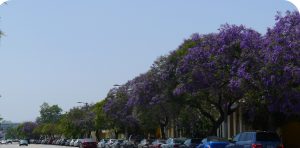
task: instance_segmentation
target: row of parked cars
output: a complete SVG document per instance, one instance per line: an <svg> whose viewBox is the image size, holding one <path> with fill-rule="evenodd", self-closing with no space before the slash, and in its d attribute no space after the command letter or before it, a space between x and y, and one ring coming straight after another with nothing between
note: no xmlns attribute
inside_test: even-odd
<svg viewBox="0 0 300 148"><path fill-rule="evenodd" d="M6 139L8 140L2 139L4 140L1 140L0 144L12 144L14 142L18 142L19 144L19 146L23 146L24 144L24 146L28 146L28 141L23 139L19 140L17 139L11 140L13 139Z"/></svg>
<svg viewBox="0 0 300 148"><path fill-rule="evenodd" d="M158 139L154 140L150 139L145 139L141 140L138 144L133 143L135 142L130 143L126 140L122 140L110 139L107 140L103 139L98 143L97 148L121 148L130 147L135 148L133 147L142 148L284 148L280 138L276 133L272 132L258 131L253 132L243 132L237 135L231 140L229 140L215 136L210 136L202 139L194 138L170 138L166 140Z"/></svg>
<svg viewBox="0 0 300 148"><path fill-rule="evenodd" d="M83 148L283 148L283 145L279 137L276 133L271 132L259 131L253 132L243 132L237 135L231 140L229 140L215 136L210 136L202 139L194 138L170 138L166 140L160 139L145 139L139 140L135 139L135 140L131 139L127 140L119 139L103 139L97 142L91 139L63 139L49 140L51 139L45 140L39 140L31 141L31 143L44 144L53 144L58 145L73 146Z"/></svg>
<svg viewBox="0 0 300 148"><path fill-rule="evenodd" d="M31 138L30 143L35 144L47 144L56 145L67 146L82 147L89 143L95 143L95 145L97 145L96 141L95 141L92 139L54 139L48 138L50 139L44 139L36 140L32 139Z"/></svg>
<svg viewBox="0 0 300 148"><path fill-rule="evenodd" d="M130 147L145 148L284 148L284 147L280 138L277 134L273 132L259 131L253 132L243 132L237 135L231 140L229 140L215 136L210 136L202 139L194 138L170 138L166 140L156 139L157 140L145 139L142 140L137 144L130 145ZM103 139L98 144L98 148L122 148L128 146L128 143L126 146L126 141L122 140L111 139L107 140Z"/></svg>

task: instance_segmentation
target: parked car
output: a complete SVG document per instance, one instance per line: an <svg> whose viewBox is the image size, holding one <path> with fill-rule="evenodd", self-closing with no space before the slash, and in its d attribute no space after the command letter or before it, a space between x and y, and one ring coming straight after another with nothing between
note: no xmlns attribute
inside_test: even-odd
<svg viewBox="0 0 300 148"><path fill-rule="evenodd" d="M69 144L69 146L74 146L74 141L75 143L76 139L72 139Z"/></svg>
<svg viewBox="0 0 300 148"><path fill-rule="evenodd" d="M166 143L161 145L161 148L169 148L169 145L173 144L173 140L175 139L172 138L170 138L166 140Z"/></svg>
<svg viewBox="0 0 300 148"><path fill-rule="evenodd" d="M105 144L105 148L111 148L111 145L118 139L109 139Z"/></svg>
<svg viewBox="0 0 300 148"><path fill-rule="evenodd" d="M62 139L59 144L60 145L64 145L67 140L68 139Z"/></svg>
<svg viewBox="0 0 300 148"><path fill-rule="evenodd" d="M163 140L158 139L154 141L149 145L149 148L161 148L161 145L165 144L166 142L167 141Z"/></svg>
<svg viewBox="0 0 300 148"><path fill-rule="evenodd" d="M138 144L138 148L142 148L147 145L147 139L145 139L141 140L142 141Z"/></svg>
<svg viewBox="0 0 300 148"><path fill-rule="evenodd" d="M186 139L184 138L178 138L172 139L174 138L169 138L166 142L166 143L161 145L161 148L171 148L178 147L184 143Z"/></svg>
<svg viewBox="0 0 300 148"><path fill-rule="evenodd" d="M63 144L66 146L70 146L69 145L71 141L71 139L70 139L66 140L67 141Z"/></svg>
<svg viewBox="0 0 300 148"><path fill-rule="evenodd" d="M134 144L135 143L129 140L125 140L120 144L120 148L136 148L136 145Z"/></svg>
<svg viewBox="0 0 300 148"><path fill-rule="evenodd" d="M80 148L97 148L97 142L95 140L91 139L82 139L79 145Z"/></svg>
<svg viewBox="0 0 300 148"><path fill-rule="evenodd" d="M103 139L99 141L97 145L97 148L105 148L105 143L109 140L105 139Z"/></svg>
<svg viewBox="0 0 300 148"><path fill-rule="evenodd" d="M284 147L278 135L274 132L259 131L257 132L243 132L237 135L233 138L233 143L230 144L225 147L227 148L242 148L246 147L257 148L282 148Z"/></svg>
<svg viewBox="0 0 300 148"><path fill-rule="evenodd" d="M6 144L12 144L12 139L7 139L6 142Z"/></svg>
<svg viewBox="0 0 300 148"><path fill-rule="evenodd" d="M191 139L187 139L184 143L179 146L181 148L194 148L201 143L201 139L197 138L193 138Z"/></svg>
<svg viewBox="0 0 300 148"><path fill-rule="evenodd" d="M19 142L19 146L23 146L24 144L24 146L28 146L28 141L26 140L20 140Z"/></svg>
<svg viewBox="0 0 300 148"><path fill-rule="evenodd" d="M116 140L111 146L111 148L120 148L121 142L122 144L124 140L120 139Z"/></svg>
<svg viewBox="0 0 300 148"><path fill-rule="evenodd" d="M80 144L82 139L76 139L73 146L78 147L79 147Z"/></svg>
<svg viewBox="0 0 300 148"><path fill-rule="evenodd" d="M230 145L229 141L223 138L222 138L215 136L210 136L208 137L203 139L201 142L196 148L225 148L229 143Z"/></svg>
<svg viewBox="0 0 300 148"><path fill-rule="evenodd" d="M1 140L1 144L6 144L6 140Z"/></svg>

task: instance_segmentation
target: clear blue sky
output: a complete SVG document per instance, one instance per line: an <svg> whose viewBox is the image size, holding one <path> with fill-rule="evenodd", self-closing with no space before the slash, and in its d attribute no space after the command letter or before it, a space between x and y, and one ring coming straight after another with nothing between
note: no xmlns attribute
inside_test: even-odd
<svg viewBox="0 0 300 148"><path fill-rule="evenodd" d="M6 120L10 120L15 122L32 121L39 115L39 106L44 102L59 105L66 111L74 106L78 106L77 101L96 102L104 98L109 90L115 84L122 84L140 74L147 71L155 59L159 56L167 54L174 49L193 33L197 32L201 34L216 32L220 25L225 23L234 24L243 24L264 33L267 28L274 25L274 17L277 11L296 10L294 6L284 0L151 0L12 0L0 7L0 29L6 34L0 41L0 95L0 115Z"/></svg>

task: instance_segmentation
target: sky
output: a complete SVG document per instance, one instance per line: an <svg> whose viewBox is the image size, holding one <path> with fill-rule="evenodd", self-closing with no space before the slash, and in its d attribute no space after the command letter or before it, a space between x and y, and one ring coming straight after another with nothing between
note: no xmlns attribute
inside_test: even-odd
<svg viewBox="0 0 300 148"><path fill-rule="evenodd" d="M167 55L170 51L174 50L193 33L205 34L218 31L219 26L226 23L238 25L242 24L264 34L267 28L274 26L276 12L295 11L296 7L284 0L178 0L45 0L10 0L7 4L0 7L0 28L5 34L0 41L0 95L0 117L15 122L34 121L39 114L40 106L44 101L51 105L58 104L65 112L71 108L83 105L77 103L78 101L91 103L95 103L106 97L107 92L116 84L122 84L148 70L153 62L161 55Z"/></svg>

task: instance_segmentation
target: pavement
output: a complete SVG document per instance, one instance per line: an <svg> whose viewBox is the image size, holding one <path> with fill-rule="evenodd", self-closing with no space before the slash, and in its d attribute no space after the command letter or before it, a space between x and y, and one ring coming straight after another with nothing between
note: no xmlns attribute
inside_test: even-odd
<svg viewBox="0 0 300 148"><path fill-rule="evenodd" d="M26 147L27 146L19 146L18 143L14 143L12 144L0 144L0 148L18 148L22 147L31 148L76 148L76 147L60 146L54 145L50 145L34 144L30 144Z"/></svg>

